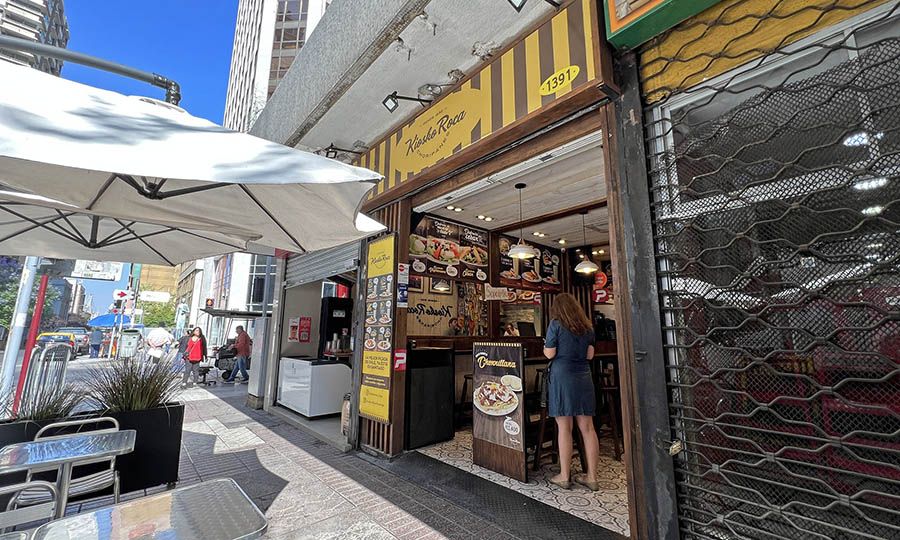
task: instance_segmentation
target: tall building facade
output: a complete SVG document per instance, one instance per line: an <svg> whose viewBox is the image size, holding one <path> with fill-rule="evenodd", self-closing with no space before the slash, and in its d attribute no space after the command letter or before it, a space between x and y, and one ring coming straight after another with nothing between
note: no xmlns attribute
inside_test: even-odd
<svg viewBox="0 0 900 540"><path fill-rule="evenodd" d="M223 125L228 128L240 131L247 131L288 70L298 52L321 18L330 0L240 0L238 11Z"/></svg>
<svg viewBox="0 0 900 540"><path fill-rule="evenodd" d="M140 269L139 277L140 290L149 291L167 292L175 296L179 279L179 272L177 267L157 265L141 264Z"/></svg>
<svg viewBox="0 0 900 540"><path fill-rule="evenodd" d="M63 0L0 0L0 34L65 48L69 38L69 33ZM59 76L63 64L61 60L45 57L25 52L0 49L0 60L10 61L17 64L26 65Z"/></svg>

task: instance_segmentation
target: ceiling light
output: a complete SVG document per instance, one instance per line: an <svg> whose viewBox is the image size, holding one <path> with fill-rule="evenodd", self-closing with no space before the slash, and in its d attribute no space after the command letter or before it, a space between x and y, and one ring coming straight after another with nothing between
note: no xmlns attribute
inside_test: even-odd
<svg viewBox="0 0 900 540"><path fill-rule="evenodd" d="M843 141L843 145L849 147L856 147L870 145L870 136L866 131L859 131L861 132L854 133L846 137ZM874 139L879 140L883 138L884 134L883 132L877 132L871 138Z"/></svg>
<svg viewBox="0 0 900 540"><path fill-rule="evenodd" d="M599 268L595 263L590 260L583 260L576 265L575 270L576 272L584 274L589 274L597 272Z"/></svg>
<svg viewBox="0 0 900 540"><path fill-rule="evenodd" d="M564 239L560 239L559 238L558 243L562 245L566 244L566 240Z"/></svg>
<svg viewBox="0 0 900 540"><path fill-rule="evenodd" d="M461 212L464 210L460 207L455 207L454 210L456 212Z"/></svg>
<svg viewBox="0 0 900 540"><path fill-rule="evenodd" d="M580 259L584 259L585 256L582 254L580 254L579 257Z"/></svg>
<svg viewBox="0 0 900 540"><path fill-rule="evenodd" d="M447 204L446 209L451 211L455 209L455 206L453 205L448 205Z"/></svg>
<svg viewBox="0 0 900 540"><path fill-rule="evenodd" d="M536 231L532 233L533 235L534 236L538 236L539 238L540 234L540 233Z"/></svg>
<svg viewBox="0 0 900 540"><path fill-rule="evenodd" d="M507 0L510 4L517 12L521 12L523 8L527 1L528 0ZM557 9L560 9L561 5L557 2L553 0L544 0L549 4L553 6Z"/></svg>
<svg viewBox="0 0 900 540"><path fill-rule="evenodd" d="M605 250L598 250L598 253L601 254L605 254Z"/></svg>
<svg viewBox="0 0 900 540"><path fill-rule="evenodd" d="M519 195L519 211L520 233L519 242L509 250L508 255L513 258L522 259L533 258L536 256L534 250L525 244L523 238L523 228L521 227L522 219L522 190L527 187L525 183L518 183L514 186L517 190Z"/></svg>
<svg viewBox="0 0 900 540"><path fill-rule="evenodd" d="M882 213L885 207L882 206L873 206L862 209L862 213L868 216L874 216Z"/></svg>
<svg viewBox="0 0 900 540"><path fill-rule="evenodd" d="M860 191L869 190L875 189L883 187L888 184L888 179L884 177L874 177L862 180L861 180L852 184L852 188Z"/></svg>
<svg viewBox="0 0 900 540"><path fill-rule="evenodd" d="M325 155L327 158L334 159L337 157L339 152L346 153L350 153L363 156L364 152L359 152L359 151L340 148L335 146L332 142L328 147L324 149Z"/></svg>
<svg viewBox="0 0 900 540"><path fill-rule="evenodd" d="M544 233L540 233L539 237L543 238L547 235Z"/></svg>
<svg viewBox="0 0 900 540"><path fill-rule="evenodd" d="M449 283L443 280L439 280L437 284L434 287L435 290L441 291L445 291L450 290L450 288Z"/></svg>
<svg viewBox="0 0 900 540"><path fill-rule="evenodd" d="M582 251L580 250L582 249L578 248L577 247L576 252L580 253Z"/></svg>
<svg viewBox="0 0 900 540"><path fill-rule="evenodd" d="M575 268L576 273L589 274L599 271L599 267L589 258L585 258L583 254L581 257L582 261L578 263ZM583 243L587 245L586 238L585 216L588 212L581 212L582 218ZM560 239L560 243L565 243L565 239Z"/></svg>
<svg viewBox="0 0 900 540"><path fill-rule="evenodd" d="M493 221L493 218L491 217L486 217L485 216L484 221L488 222Z"/></svg>
<svg viewBox="0 0 900 540"><path fill-rule="evenodd" d="M400 96L397 91L395 91L385 97L382 103L389 112L393 113L398 108L400 100L414 101L420 103L422 107L426 107L428 103L432 103L432 100L424 99L416 97Z"/></svg>
<svg viewBox="0 0 900 540"><path fill-rule="evenodd" d="M592 251L592 255L597 255L598 253L598 251L594 250Z"/></svg>
<svg viewBox="0 0 900 540"><path fill-rule="evenodd" d="M486 219L484 215L479 215L478 214L477 219L482 220Z"/></svg>

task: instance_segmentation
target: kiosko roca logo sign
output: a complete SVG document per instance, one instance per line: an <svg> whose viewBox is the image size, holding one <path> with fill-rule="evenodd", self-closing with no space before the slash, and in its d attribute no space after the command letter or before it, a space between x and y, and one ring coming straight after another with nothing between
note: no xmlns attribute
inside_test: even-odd
<svg viewBox="0 0 900 540"><path fill-rule="evenodd" d="M442 159L452 155L455 149L464 148L481 137L481 132L473 133L476 127L485 117L489 119L489 109L482 98L480 89L470 88L463 88L447 96L425 113L403 129L402 134L396 141L392 154L396 160L397 169L407 173L416 173Z"/></svg>

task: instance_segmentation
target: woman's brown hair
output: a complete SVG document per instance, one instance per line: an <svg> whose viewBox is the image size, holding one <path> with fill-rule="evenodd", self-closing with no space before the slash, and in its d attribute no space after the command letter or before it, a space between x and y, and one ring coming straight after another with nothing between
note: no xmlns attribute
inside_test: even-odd
<svg viewBox="0 0 900 540"><path fill-rule="evenodd" d="M576 335L582 335L593 329L592 324L583 309L574 296L568 293L562 293L557 296L552 305L551 310L551 318L559 320L562 326L570 332Z"/></svg>

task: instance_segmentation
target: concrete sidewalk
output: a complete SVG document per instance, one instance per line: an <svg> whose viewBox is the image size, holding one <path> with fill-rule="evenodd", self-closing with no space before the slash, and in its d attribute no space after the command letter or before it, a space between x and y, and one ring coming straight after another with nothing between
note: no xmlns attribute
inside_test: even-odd
<svg viewBox="0 0 900 540"><path fill-rule="evenodd" d="M186 405L180 478L179 486L219 477L232 477L248 493L269 518L269 530L265 538L280 539L428 539L451 538L508 539L517 537L455 504L401 478L351 453L342 453L268 414L245 408L246 385L225 385L209 390L198 388L186 390L182 397ZM210 501L209 512L215 512L215 501Z"/></svg>

